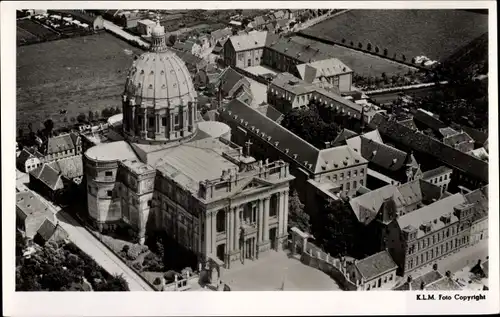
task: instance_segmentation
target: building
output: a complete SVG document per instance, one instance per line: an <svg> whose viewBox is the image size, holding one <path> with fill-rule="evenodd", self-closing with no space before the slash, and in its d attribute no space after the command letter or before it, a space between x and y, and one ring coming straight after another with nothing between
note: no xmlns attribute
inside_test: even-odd
<svg viewBox="0 0 500 317"><path fill-rule="evenodd" d="M402 151L384 143L378 131L374 130L359 136L354 136L345 140L345 143L369 161L368 172L367 187L371 189L376 189L388 185L399 185L421 177L422 173L418 164L413 154Z"/></svg>
<svg viewBox="0 0 500 317"><path fill-rule="evenodd" d="M450 190L454 190L460 185L472 189L480 188L488 183L488 163L466 153L464 153L422 133L417 132L407 127L384 115L377 113L369 123L369 126L373 129L378 129L381 135L395 144L397 148L409 151L412 150L417 160L420 162L422 170L430 170L443 165L453 169L452 178L449 185Z"/></svg>
<svg viewBox="0 0 500 317"><path fill-rule="evenodd" d="M444 290L444 291L451 290L462 290L459 284L453 280L450 276L443 275L435 269L421 275L414 279L410 274L408 276L405 282L401 284L394 287L393 290L402 291L412 291L425 290L429 291Z"/></svg>
<svg viewBox="0 0 500 317"><path fill-rule="evenodd" d="M353 71L346 65L336 58L330 58L323 60L317 61L310 63L300 64L296 66L300 78L308 82L322 86L332 86L337 88L342 92L350 92L352 89L352 85Z"/></svg>
<svg viewBox="0 0 500 317"><path fill-rule="evenodd" d="M19 170L23 172L28 173L40 166L41 166L44 161L44 155L39 152L38 150L30 148L24 148L16 158L16 165Z"/></svg>
<svg viewBox="0 0 500 317"><path fill-rule="evenodd" d="M232 141L246 148L247 152L258 158L265 158L282 160L290 164L290 171L296 177L292 184L308 207L311 212L317 209L318 197L333 196L337 199L354 195L359 187L366 183L366 173L367 161L359 155L345 146L320 150L281 126L279 123L239 100L235 99L219 111L219 120L229 125L232 129Z"/></svg>
<svg viewBox="0 0 500 317"><path fill-rule="evenodd" d="M228 27L229 28L219 29L214 31L210 33L210 46L214 47L217 43L224 43L226 39L228 39L233 33L232 34L232 29Z"/></svg>
<svg viewBox="0 0 500 317"><path fill-rule="evenodd" d="M215 84L218 89L219 99L225 98L229 100L236 98L241 92L249 92L251 84L247 78L232 68L228 67L221 73Z"/></svg>
<svg viewBox="0 0 500 317"><path fill-rule="evenodd" d="M479 203L470 203L463 194L459 193L445 197L433 203L399 217L388 225L386 238L388 249L398 266L398 274L405 275L411 272L434 263L449 254L459 252L463 248L469 246L471 226L476 218L476 210L480 207Z"/></svg>
<svg viewBox="0 0 500 317"><path fill-rule="evenodd" d="M273 79L268 88L267 93L267 102L282 113L286 113L295 108L307 107L317 87L314 85L297 78L289 73L280 73Z"/></svg>
<svg viewBox="0 0 500 317"><path fill-rule="evenodd" d="M245 68L253 66L260 65L265 45L268 38L268 32L263 31L240 35L232 36L224 43L224 65L239 68Z"/></svg>
<svg viewBox="0 0 500 317"><path fill-rule="evenodd" d="M148 19L144 19L146 20L139 20L137 23L137 29L138 33L144 36L149 37L151 36L151 32L154 27L156 24L157 23L153 21Z"/></svg>
<svg viewBox="0 0 500 317"><path fill-rule="evenodd" d="M41 145L40 151L44 157L44 162L49 162L81 154L82 150L81 138L79 134L71 132L73 133L60 134L56 136L50 137Z"/></svg>
<svg viewBox="0 0 500 317"><path fill-rule="evenodd" d="M488 186L486 186L466 194L465 193L465 197L469 204L475 204L476 206L474 211L474 215L472 220L470 234L470 245L476 244L488 238Z"/></svg>
<svg viewBox="0 0 500 317"><path fill-rule="evenodd" d="M185 64L165 44L164 28L158 25L153 28L151 49L139 57L131 67L123 95L123 141L99 144L87 150L84 155L84 171L86 180L88 209L90 217L99 229L112 229L119 223L127 223L138 232L139 242L144 243L146 233L150 230L163 230L181 246L190 251L200 263L210 260L228 269L233 262L246 258L258 258L269 250L282 248L287 239L288 195L289 182L294 179L284 161L264 162L243 154L241 148L229 141L231 131L226 124L215 122L197 123L197 95Z"/></svg>
<svg viewBox="0 0 500 317"><path fill-rule="evenodd" d="M40 227L45 221L47 219L53 223L57 223L57 220L54 214L44 202L35 194L31 190L18 192L16 194L16 226L24 232L27 239L33 239L37 233Z"/></svg>
<svg viewBox="0 0 500 317"><path fill-rule="evenodd" d="M37 231L36 235L34 236L33 241L38 244L43 246L48 242L59 242L66 241L69 237L68 233L61 227L59 223L55 223L50 220L46 218L44 222L40 226Z"/></svg>
<svg viewBox="0 0 500 317"><path fill-rule="evenodd" d="M442 193L445 193L448 189L449 183L450 183L453 170L445 166L440 166L440 167L427 171L423 173L421 179L435 185L439 186L441 189Z"/></svg>
<svg viewBox="0 0 500 317"><path fill-rule="evenodd" d="M96 31L104 29L104 20L101 15L88 10L48 10L49 14L54 13L65 15L69 15L76 20L88 25L91 29Z"/></svg>
<svg viewBox="0 0 500 317"><path fill-rule="evenodd" d="M396 274L397 266L387 251L384 250L360 260L356 260L351 264L347 266L347 272L349 279L358 285L358 290L363 290L367 291L374 290L388 290L392 288L396 281Z"/></svg>

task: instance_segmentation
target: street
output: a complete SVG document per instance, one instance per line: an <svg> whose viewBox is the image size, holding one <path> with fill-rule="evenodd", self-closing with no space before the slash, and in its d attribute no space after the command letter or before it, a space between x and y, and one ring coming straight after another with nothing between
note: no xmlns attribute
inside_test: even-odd
<svg viewBox="0 0 500 317"><path fill-rule="evenodd" d="M153 291L153 289L144 281L120 259L112 253L97 239L92 235L64 210L60 210L56 215L62 228L66 230L69 235L69 239L83 251L89 255L110 274L120 274L124 277L128 284L130 291Z"/></svg>
<svg viewBox="0 0 500 317"><path fill-rule="evenodd" d="M123 30L124 29L115 24L109 21L105 20L104 20L103 24L105 29L122 37L128 40L134 41L140 44L141 46L148 47L151 45L140 38L139 36L135 36Z"/></svg>

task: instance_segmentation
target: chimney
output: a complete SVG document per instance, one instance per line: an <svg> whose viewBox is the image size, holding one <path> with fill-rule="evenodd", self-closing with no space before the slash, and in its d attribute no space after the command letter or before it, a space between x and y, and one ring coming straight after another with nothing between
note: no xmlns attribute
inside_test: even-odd
<svg viewBox="0 0 500 317"><path fill-rule="evenodd" d="M425 286L425 284L423 280L420 285L420 290L424 290Z"/></svg>
<svg viewBox="0 0 500 317"><path fill-rule="evenodd" d="M447 270L449 271L446 271L445 275L447 276L445 277L451 278L451 271Z"/></svg>

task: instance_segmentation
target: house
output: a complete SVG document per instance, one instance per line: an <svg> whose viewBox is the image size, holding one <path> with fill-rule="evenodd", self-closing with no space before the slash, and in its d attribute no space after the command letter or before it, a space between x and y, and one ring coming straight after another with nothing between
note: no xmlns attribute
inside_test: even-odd
<svg viewBox="0 0 500 317"><path fill-rule="evenodd" d="M466 153L471 151L474 150L474 145L475 147L474 141L467 133L463 132L457 132L454 134L448 135L443 138L443 143L454 148Z"/></svg>
<svg viewBox="0 0 500 317"><path fill-rule="evenodd" d="M23 172L28 173L40 166L41 166L44 161L44 155L37 150L32 148L26 148L25 146L16 159L16 165L19 170Z"/></svg>
<svg viewBox="0 0 500 317"><path fill-rule="evenodd" d="M476 206L472 220L471 224L470 235L470 244L473 245L478 243L488 238L488 186L486 186L466 194L465 195L466 201Z"/></svg>
<svg viewBox="0 0 500 317"><path fill-rule="evenodd" d="M104 20L102 16L91 11L85 10L48 10L49 13L57 13L63 15L70 15L74 19L88 25L93 30L104 30Z"/></svg>
<svg viewBox="0 0 500 317"><path fill-rule="evenodd" d="M43 144L41 148L41 152L44 156L45 161L48 162L80 154L82 153L81 138L79 134L71 132L73 133L62 134L55 136L49 137Z"/></svg>
<svg viewBox="0 0 500 317"><path fill-rule="evenodd" d="M369 168L368 173L367 186L372 189L376 189L389 184L398 185L420 177L422 173L418 164L412 153L408 153L386 144L382 140L378 130L374 130L359 136L354 136L346 140L345 143L369 161Z"/></svg>
<svg viewBox="0 0 500 317"><path fill-rule="evenodd" d="M449 184L451 180L451 176L453 172L453 170L445 166L440 166L440 167L427 171L423 173L421 179L428 182L432 184L434 184L440 187L442 192L443 193L447 191Z"/></svg>
<svg viewBox="0 0 500 317"><path fill-rule="evenodd" d="M144 19L146 20L139 20L137 23L137 29L138 33L144 36L149 37L151 36L151 32L154 27L156 26L156 22L153 21L148 19Z"/></svg>
<svg viewBox="0 0 500 317"><path fill-rule="evenodd" d="M416 158L422 165L422 170L429 170L444 165L453 169L452 179L450 183L449 187L453 189L460 185L475 189L488 184L488 163L466 153L464 153L422 133L417 132L377 112L369 123L369 126L373 129L378 129L381 135L385 137L392 142L400 149L413 150Z"/></svg>
<svg viewBox="0 0 500 317"><path fill-rule="evenodd" d="M264 31L259 31L246 34L232 36L224 43L224 63L228 66L240 68L246 68L252 66L261 65L261 60L263 55L264 47L266 46L266 42L272 39L274 35Z"/></svg>
<svg viewBox="0 0 500 317"><path fill-rule="evenodd" d="M285 18L281 18L283 19L278 19L273 22L274 27L276 30L280 30L281 32L285 32L289 31L290 27L289 29L290 20Z"/></svg>
<svg viewBox="0 0 500 317"><path fill-rule="evenodd" d="M170 50L172 51L182 60L183 60L191 74L196 74L199 70L204 68L208 65L207 61L206 61L199 57L189 52L175 48L175 46Z"/></svg>
<svg viewBox="0 0 500 317"><path fill-rule="evenodd" d="M273 24L274 23L269 23L264 26L264 30L270 32L270 33L274 33L275 32L275 28Z"/></svg>
<svg viewBox="0 0 500 317"><path fill-rule="evenodd" d="M250 92L250 83L247 78L232 68L228 66L221 74L215 84L218 89L221 98L225 98L230 99L234 98L241 90L245 89Z"/></svg>
<svg viewBox="0 0 500 317"><path fill-rule="evenodd" d="M367 291L374 290L390 290L394 285L396 281L396 274L397 266L396 264L387 250L382 251L360 260L356 260L352 263L348 265L346 270L350 280L355 282L358 286L358 290L363 290Z"/></svg>
<svg viewBox="0 0 500 317"><path fill-rule="evenodd" d="M435 270L430 271L425 273L421 275L416 278L413 278L412 275L408 275L404 283L398 285L393 288L393 290L402 291L409 291L424 290L426 286L434 283L439 280L440 280L444 277L439 271Z"/></svg>
<svg viewBox="0 0 500 317"><path fill-rule="evenodd" d="M232 34L232 28L227 27L227 28L215 30L216 31L211 32L209 38L210 42L210 46L215 46L217 42L221 42L223 44L227 38L229 38Z"/></svg>
<svg viewBox="0 0 500 317"><path fill-rule="evenodd" d="M298 73L301 79L311 83L320 85L321 86L326 86L330 85L338 88L342 92L350 92L352 89L352 85L353 71L346 65L336 58L330 58L323 60L317 61L310 63L300 64L296 66L296 73Z"/></svg>
<svg viewBox="0 0 500 317"><path fill-rule="evenodd" d="M48 242L56 242L66 241L69 236L67 232L57 223L55 223L48 219L45 220L40 226L37 231L37 233L32 240L39 245L43 246Z"/></svg>
<svg viewBox="0 0 500 317"><path fill-rule="evenodd" d="M174 44L173 48L180 51L187 52L196 56L199 56L201 52L201 46L196 39L189 39L184 42L179 42L179 41Z"/></svg>
<svg viewBox="0 0 500 317"><path fill-rule="evenodd" d="M280 10L273 13L273 15L274 19L277 20L286 18L285 14L286 10Z"/></svg>
<svg viewBox="0 0 500 317"><path fill-rule="evenodd" d="M16 223L17 227L24 231L25 235L28 239L33 239L37 233L41 225L48 219L55 224L57 220L52 210L34 193L30 190L18 192L16 194Z"/></svg>
<svg viewBox="0 0 500 317"><path fill-rule="evenodd" d="M302 9L288 9L286 10L288 13L288 18L291 19L297 19L304 10Z"/></svg>
<svg viewBox="0 0 500 317"><path fill-rule="evenodd" d="M133 12L129 11L119 10L115 17L115 20L118 24L127 29L137 27L139 21L145 18L145 14L141 12Z"/></svg>

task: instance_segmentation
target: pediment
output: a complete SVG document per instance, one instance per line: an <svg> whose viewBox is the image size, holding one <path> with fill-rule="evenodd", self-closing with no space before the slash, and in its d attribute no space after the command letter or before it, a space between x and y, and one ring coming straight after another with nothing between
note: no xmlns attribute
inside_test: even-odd
<svg viewBox="0 0 500 317"><path fill-rule="evenodd" d="M250 192L259 189L270 188L273 184L259 178L252 178L248 180L246 180L238 186L233 190L231 195L232 197L243 196L246 192Z"/></svg>

